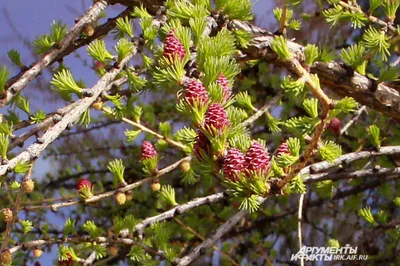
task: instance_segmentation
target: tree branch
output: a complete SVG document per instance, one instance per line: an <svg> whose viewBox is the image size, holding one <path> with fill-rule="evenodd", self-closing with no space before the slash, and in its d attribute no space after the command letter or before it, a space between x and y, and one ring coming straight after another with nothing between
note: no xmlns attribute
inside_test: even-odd
<svg viewBox="0 0 400 266"><path fill-rule="evenodd" d="M194 230L194 229L187 225L179 219L174 217L174 221L175 221L180 225L184 227L185 229L189 231L197 237L201 239L203 241L205 241L205 238L200 234ZM212 248L219 253L224 256L230 261L232 265L236 266L240 266L240 264L239 264L227 253L218 248L216 245L212 245Z"/></svg>
<svg viewBox="0 0 400 266"><path fill-rule="evenodd" d="M0 100L0 108L6 104L18 93L25 88L28 83L32 80L45 68L52 63L54 59L70 45L82 31L83 27L88 24L92 23L98 19L102 12L107 6L107 1L103 0L100 0L95 2L83 16L79 20L70 31L64 38L57 47L55 47L32 66L26 71L19 76L10 79L7 83L12 83L8 86L5 97Z"/></svg>
<svg viewBox="0 0 400 266"><path fill-rule="evenodd" d="M316 62L310 67L311 73L317 74L322 84L330 88L335 92L343 96L348 96L352 97L362 104L393 117L400 118L400 93L396 89L382 83L377 84L376 81L358 73L341 63L335 62ZM252 34L253 38L249 46L242 51L246 54L242 59L261 59L282 65L294 74L297 74L293 65L278 60L277 55L270 49L270 45L275 35L258 27L244 22L233 20L229 26L234 29L240 30L244 30ZM303 62L305 57L304 53L305 47L294 42L288 40L288 47L291 52L298 61Z"/></svg>
<svg viewBox="0 0 400 266"><path fill-rule="evenodd" d="M400 167L396 167L398 168L394 168L372 169L368 169L350 172L328 173L323 173L319 174L311 175L303 180L306 184L318 182L325 180L337 181L338 180L345 179L349 179L362 177L373 176L394 176L400 174Z"/></svg>
<svg viewBox="0 0 400 266"><path fill-rule="evenodd" d="M121 119L122 121L135 127L142 131L150 134L156 137L165 141L169 144L174 146L180 149L185 150L186 148L186 146L179 142L175 141L172 139L166 137L154 131L139 123L137 123L125 117L122 117ZM111 115L114 113L108 108L103 107L102 110L105 113L109 115Z"/></svg>
<svg viewBox="0 0 400 266"><path fill-rule="evenodd" d="M346 132L348 128L358 120L362 113L366 110L366 106L362 106L355 112L354 113L354 117L341 129L340 134L341 135L342 135Z"/></svg>
<svg viewBox="0 0 400 266"><path fill-rule="evenodd" d="M338 166L342 164L348 164L354 161L378 156L400 154L400 146L385 146L387 147L382 147L377 151L364 151L349 153L341 156L335 160L331 163L327 161L318 162L302 169L300 172L301 175L308 175L328 170L329 169ZM308 178L304 178L305 182Z"/></svg>
<svg viewBox="0 0 400 266"><path fill-rule="evenodd" d="M0 166L0 175L4 175L9 170L13 168L19 162L28 162L38 157L43 150L51 143L70 125L77 121L80 117L100 95L104 91L108 88L117 75L122 71L124 65L127 64L136 52L136 43L132 52L119 63L119 68L114 67L108 72L97 82L95 86L91 88L92 96L80 99L76 103L76 107L71 110L63 116L61 120L53 126L48 129L41 139L40 143L35 143L29 146L26 151L21 152L18 156L15 157L5 164Z"/></svg>
<svg viewBox="0 0 400 266"><path fill-rule="evenodd" d="M271 106L276 104L279 100L281 97L282 96L278 94L273 98L265 105L254 113L254 114L244 121L243 120L242 125L246 127L252 124L258 119L266 113L267 113Z"/></svg>
<svg viewBox="0 0 400 266"><path fill-rule="evenodd" d="M177 215L181 214L201 205L215 203L224 200L224 193L220 192L212 195L200 198L196 198L184 204L179 205L167 211L155 216L148 218L144 220L140 223L135 226L135 232L137 232L140 238L142 236L145 228L155 223L168 219L172 218ZM124 237L129 234L129 230L123 230L118 234Z"/></svg>
<svg viewBox="0 0 400 266"><path fill-rule="evenodd" d="M83 266L87 266L92 265L96 258L96 252L92 252L83 263Z"/></svg>
<svg viewBox="0 0 400 266"><path fill-rule="evenodd" d="M91 198L75 200L67 199L67 201L49 205L27 206L23 209L30 211L38 209L46 209L50 208L54 211L56 211L60 208L73 206L82 203L91 203L99 201L105 198L110 197L114 195L119 192L126 192L147 183L151 183L155 178L159 178L169 172L175 169L180 165L182 161L190 160L190 156L188 156L158 171L156 176L146 178L131 184L129 184L123 187L90 197Z"/></svg>
<svg viewBox="0 0 400 266"><path fill-rule="evenodd" d="M205 250L211 246L219 239L228 232L242 219L247 215L247 211L241 210L234 215L216 230L214 234L213 234L208 238L204 241L191 252L187 255L180 259L173 261L179 266L184 266L188 265L196 260ZM266 199L260 199L260 204L262 204Z"/></svg>

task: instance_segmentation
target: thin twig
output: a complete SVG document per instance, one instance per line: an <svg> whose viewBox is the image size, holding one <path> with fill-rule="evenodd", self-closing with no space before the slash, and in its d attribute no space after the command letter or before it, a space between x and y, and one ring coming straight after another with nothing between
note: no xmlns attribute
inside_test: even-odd
<svg viewBox="0 0 400 266"><path fill-rule="evenodd" d="M367 14L361 9L359 5L355 6L347 3L343 1L339 1L338 3L339 5L348 9L354 12L362 14L366 17L370 22L375 23L383 27L388 29L393 33L396 39L393 42L392 40L392 43L396 42L397 37L399 34L398 30L391 24L388 23L372 15Z"/></svg>
<svg viewBox="0 0 400 266"><path fill-rule="evenodd" d="M304 183L308 184L322 181L327 180L335 181L343 179L350 179L363 177L374 176L391 176L396 175L400 173L400 167L395 168L372 169L367 169L350 172L328 173L323 173L311 175L303 179Z"/></svg>
<svg viewBox="0 0 400 266"><path fill-rule="evenodd" d="M135 226L135 232L137 232L140 238L142 236L145 228L155 223L171 218L175 217L175 215L181 214L201 205L215 203L224 200L224 193L220 192L220 193L213 194L205 197L200 198L196 198L186 203L177 206L173 208L158 215L151 217L147 218ZM124 237L129 235L129 230L123 230L118 234Z"/></svg>
<svg viewBox="0 0 400 266"><path fill-rule="evenodd" d="M263 246L260 244L258 244L258 248L260 249L260 252L263 257L269 266L274 266L274 265L268 257L266 253L267 252L264 252Z"/></svg>
<svg viewBox="0 0 400 266"><path fill-rule="evenodd" d="M366 105L362 106L355 112L354 113L354 117L341 129L340 134L341 135L343 135L346 131L347 133L347 129L357 121L362 113L366 110Z"/></svg>
<svg viewBox="0 0 400 266"><path fill-rule="evenodd" d="M0 250L1 252L6 249L8 248L8 243L10 239L12 230L16 221L17 221L18 215L20 209L20 205L22 200L23 194L24 196L25 191L23 186L21 186L15 202L13 208L13 212L12 221L8 222L6 228L6 232L5 230L3 241ZM34 164L32 164L27 171L25 175L24 180L29 180L32 173L33 165Z"/></svg>
<svg viewBox="0 0 400 266"><path fill-rule="evenodd" d="M306 194L300 194L298 210L298 236L299 250L303 249L302 248L302 217L303 209L304 195ZM301 266L304 266L304 258L301 258L301 262L300 260Z"/></svg>
<svg viewBox="0 0 400 266"><path fill-rule="evenodd" d="M196 260L204 251L215 243L219 239L228 232L242 219L247 215L247 211L241 210L234 215L230 218L213 233L210 237L205 240L187 255L180 259L173 261L179 266L184 266L188 265ZM267 199L260 199L260 205Z"/></svg>
<svg viewBox="0 0 400 266"><path fill-rule="evenodd" d="M284 0L283 6L282 13L279 23L279 33L286 35L286 22L287 18L288 6L286 2L286 0Z"/></svg>
<svg viewBox="0 0 400 266"><path fill-rule="evenodd" d="M281 97L281 95L276 95L275 97L271 99L268 103L258 110L251 116L243 122L242 121L242 125L246 127L252 124L263 115L268 112L268 111L272 105L274 105L278 102Z"/></svg>
<svg viewBox="0 0 400 266"><path fill-rule="evenodd" d="M132 233L132 234L136 232L140 235L143 234L144 229L149 226L155 223L168 219L175 217L175 216L186 212L196 207L201 206L205 204L210 204L222 201L225 196L222 192L203 197L194 199L186 203L177 206L173 208L158 215L151 217L147 218L135 226L135 228ZM94 241L88 237L81 236L81 237L68 238L64 238L45 240L44 239L40 240L29 241L15 246L10 249L10 252L13 253L23 248L32 248L56 243L77 242ZM129 230L124 229L119 232L117 242L126 243L137 244L137 242L133 242L133 240L126 239L130 234ZM109 242L106 238L102 237L98 237L95 241L99 243L105 243Z"/></svg>
<svg viewBox="0 0 400 266"><path fill-rule="evenodd" d="M38 134L40 131L44 131L52 125L56 124L62 117L76 107L79 103L79 100L72 103L57 110L53 113L49 114L42 122L37 124L27 131L23 133L19 136L14 136L10 145L8 151L10 151L16 147L21 145L28 139L33 136ZM86 132L99 128L101 126L103 127L120 122L118 121L108 121L108 122L77 132L71 132L62 134L57 138L60 139L64 137ZM105 90L106 91L110 89L117 84L120 84L121 80L125 80L123 77L112 82ZM17 125L19 129L21 129L30 125L32 121L24 121Z"/></svg>
<svg viewBox="0 0 400 266"><path fill-rule="evenodd" d="M324 161L313 164L302 169L300 172L301 175L308 175L324 171L331 168L338 166L342 164L348 164L354 161L379 156L389 155L400 154L400 146L385 146L387 147L382 147L377 151L364 151L349 153L341 156L332 162Z"/></svg>
<svg viewBox="0 0 400 266"><path fill-rule="evenodd" d="M89 236L73 236L71 237L63 237L57 238L43 239L28 241L22 244L18 244L10 249L10 253L14 253L22 249L32 249L43 246L57 244L64 244L69 243L78 244L90 242L95 242L103 246L106 246L114 244L123 244L129 246L134 246L136 245L141 247L148 252L156 256L160 256L161 258L166 259L166 255L163 251L155 249L147 245L129 238L119 237L101 237L92 238ZM87 265L91 265L95 261L96 256L92 253L86 260L82 259L78 260L83 264L86 262L91 264L84 264Z"/></svg>
<svg viewBox="0 0 400 266"><path fill-rule="evenodd" d="M92 265L96 258L96 252L92 252L83 263L84 266L87 266Z"/></svg>
<svg viewBox="0 0 400 266"><path fill-rule="evenodd" d="M116 256L110 256L102 260L98 261L97 262L92 265L94 266L105 265L105 263L109 262L109 261L114 259L119 255L114 255Z"/></svg>
<svg viewBox="0 0 400 266"><path fill-rule="evenodd" d="M197 232L191 227L187 225L178 218L174 217L173 219L179 224L203 241L206 239L202 236L202 235ZM235 261L230 255L220 249L215 245L212 245L212 248L219 253L227 258L232 264L232 265L239 266L241 265Z"/></svg>
<svg viewBox="0 0 400 266"><path fill-rule="evenodd" d="M70 200L70 198L66 201L54 204L47 205L29 206L24 207L24 210L30 211L40 209L51 209L56 212L60 208L68 207L73 206L79 204L84 204L96 202L108 197L112 196L119 192L126 192L147 183L151 183L154 179L154 177L150 177L141 180L134 183L129 184L123 187L93 196L89 198L85 199ZM186 161L191 160L189 156L184 158L158 171L155 177L159 178L166 174L175 169L180 165L182 161Z"/></svg>
<svg viewBox="0 0 400 266"><path fill-rule="evenodd" d="M328 202L333 202L337 200L343 199L347 197L361 193L374 188L378 187L387 182L398 180L400 179L400 174L390 175L392 176L384 175L381 177L369 182L362 182L358 185L349 189L345 190L340 190L335 193L331 198L319 198L307 203L307 209L314 207L318 207ZM228 238L243 234L257 228L264 228L265 224L269 224L273 221L286 217L289 215L295 215L298 211L298 206L297 206L284 212L281 212L275 215L266 217L258 220L253 223L252 226L243 228L238 230L233 234L229 234L225 237ZM367 176L364 177L375 177L375 175Z"/></svg>
<svg viewBox="0 0 400 266"><path fill-rule="evenodd" d="M133 121L127 118L123 117L122 116L121 120L139 129L144 132L148 133L160 139L164 140L168 143L183 150L187 149L186 148L186 146L181 143L168 138L150 129L139 123ZM109 115L113 115L113 112L107 107L103 107L102 110L105 113Z"/></svg>
<svg viewBox="0 0 400 266"><path fill-rule="evenodd" d="M318 99L321 104L323 109L320 117L321 121L316 128L311 140L306 150L302 156L301 161L295 165L291 171L283 178L278 182L279 188L283 188L287 184L307 165L311 158L315 148L316 148L325 129L327 125L328 121L329 112L331 108L332 101L324 92L321 88L319 83L314 80L311 76L309 72L302 66L298 60L292 57L289 61L291 62L291 68L293 68L295 73L301 78L304 79L305 82L310 88L315 97Z"/></svg>
<svg viewBox="0 0 400 266"><path fill-rule="evenodd" d="M200 255L200 253L204 252L207 248L211 246L227 232L228 232L242 219L247 215L247 211L243 210L241 210L234 215L216 230L217 231L199 245L187 255L182 258L177 260L176 262L178 266L185 266L190 264L196 260Z"/></svg>

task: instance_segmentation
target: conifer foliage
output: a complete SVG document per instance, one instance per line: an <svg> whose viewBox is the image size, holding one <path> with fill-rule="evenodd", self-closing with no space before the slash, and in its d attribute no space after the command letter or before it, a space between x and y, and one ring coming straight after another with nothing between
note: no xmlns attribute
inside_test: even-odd
<svg viewBox="0 0 400 266"><path fill-rule="evenodd" d="M0 66L0 153L1 265L40 264L39 259L57 253L54 265L164 265L202 265L212 260L217 265L243 265L290 264L289 253L295 254L303 245L341 248L349 244L369 257L368 265L381 262L400 263L395 251L400 237L398 211L400 205L398 156L400 152L398 122L400 111L398 52L400 30L396 14L400 5L398 0L344 1L337 0L321 1L284 0L273 9L274 28L266 30L257 26L251 0L197 0L137 1L97 0L70 30L62 21L52 22L48 33L37 37L31 45L39 60L33 64L23 62L17 49L6 53L14 67ZM28 83L48 68L52 75L46 87L58 106L50 110L32 102L44 91L31 88ZM79 69L72 69L68 59L74 57L89 67L98 80L91 85ZM126 9L114 18L108 15L109 5L117 5ZM64 220L62 226L51 219L52 215ZM316 44L307 43L316 37L320 38Z"/></svg>

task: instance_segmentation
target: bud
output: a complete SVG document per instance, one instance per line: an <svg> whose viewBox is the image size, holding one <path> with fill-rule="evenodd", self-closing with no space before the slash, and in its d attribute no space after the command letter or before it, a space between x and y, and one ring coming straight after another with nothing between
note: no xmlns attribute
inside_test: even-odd
<svg viewBox="0 0 400 266"><path fill-rule="evenodd" d="M278 148L277 147L276 156L278 157L282 154L288 154L290 155L291 153L288 146L287 142L283 142L283 144L282 142Z"/></svg>
<svg viewBox="0 0 400 266"><path fill-rule="evenodd" d="M191 169L191 165L189 161L185 160L181 162L180 165L180 170L185 173L189 171Z"/></svg>
<svg viewBox="0 0 400 266"><path fill-rule="evenodd" d="M96 110L101 110L103 106L103 102L101 101L97 101L92 104L92 108Z"/></svg>
<svg viewBox="0 0 400 266"><path fill-rule="evenodd" d="M76 188L78 191L81 197L86 199L92 197L93 195L93 184L89 181L91 180L86 179L82 179L78 181Z"/></svg>
<svg viewBox="0 0 400 266"><path fill-rule="evenodd" d="M208 100L208 93L203 84L200 82L196 80L192 80L186 84L185 94L184 98L185 98L187 102L193 105L195 101L204 105Z"/></svg>
<svg viewBox="0 0 400 266"><path fill-rule="evenodd" d="M144 141L142 144L141 151L141 160L155 158L158 154L154 147L152 143L148 141Z"/></svg>
<svg viewBox="0 0 400 266"><path fill-rule="evenodd" d="M78 191L79 191L85 187L89 187L89 188L93 186L91 182L89 181L91 180L85 179L80 179L78 182L76 187Z"/></svg>
<svg viewBox="0 0 400 266"><path fill-rule="evenodd" d="M113 245L114 246L110 246L109 248L109 252L111 256L115 256L118 255L119 250L118 249L117 247Z"/></svg>
<svg viewBox="0 0 400 266"><path fill-rule="evenodd" d="M89 37L92 36L94 33L94 27L89 23L90 24L86 24L83 29L83 33L86 34L84 35Z"/></svg>
<svg viewBox="0 0 400 266"><path fill-rule="evenodd" d="M334 133L339 135L340 133L342 124L340 119L336 118L333 118L327 126L327 129L331 130Z"/></svg>
<svg viewBox="0 0 400 266"><path fill-rule="evenodd" d="M179 58L182 61L186 53L186 51L183 45L180 40L176 37L174 30L172 28L168 34L165 39L164 42L164 51L163 56L172 59L175 57Z"/></svg>
<svg viewBox="0 0 400 266"><path fill-rule="evenodd" d="M133 192L132 191L128 191L124 194L126 195L126 200L131 201L133 198Z"/></svg>
<svg viewBox="0 0 400 266"><path fill-rule="evenodd" d="M262 172L266 174L268 171L270 166L269 165L270 158L268 153L264 147L259 143L256 141L254 141L246 153L245 158L246 163L245 164L245 169L249 171L253 171Z"/></svg>
<svg viewBox="0 0 400 266"><path fill-rule="evenodd" d="M152 192L153 191L159 191L161 187L160 183L158 182L153 182L151 185Z"/></svg>
<svg viewBox="0 0 400 266"><path fill-rule="evenodd" d="M225 178L226 178L232 181L237 181L239 177L239 175L244 169L246 161L245 162L245 157L241 151L239 149L235 148L232 148L228 149L227 154L224 160L223 167L223 171Z"/></svg>
<svg viewBox="0 0 400 266"><path fill-rule="evenodd" d="M232 89L229 86L229 84L227 78L222 74L221 73L216 81L218 85L219 84L223 89L224 99L226 102L230 97L232 93Z"/></svg>
<svg viewBox="0 0 400 266"><path fill-rule="evenodd" d="M30 180L25 180L22 185L23 185L23 188L26 193L30 193L33 192L34 188L34 181L33 181L29 179Z"/></svg>
<svg viewBox="0 0 400 266"><path fill-rule="evenodd" d="M7 249L3 251L2 252L0 255L0 261L4 264L10 264L12 261L12 256L11 252Z"/></svg>
<svg viewBox="0 0 400 266"><path fill-rule="evenodd" d="M226 128L230 126L230 123L229 118L226 111L222 105L217 103L212 103L209 107L206 113L205 114L205 118L204 123L205 129L212 133L213 129L222 134L222 131Z"/></svg>
<svg viewBox="0 0 400 266"><path fill-rule="evenodd" d="M6 223L10 223L12 221L13 217L13 212L10 210L12 209L6 208L4 209L3 209L2 213L3 219Z"/></svg>
<svg viewBox="0 0 400 266"><path fill-rule="evenodd" d="M107 66L103 63L99 61L96 61L94 65L94 69L98 74L102 75L106 72L105 68Z"/></svg>
<svg viewBox="0 0 400 266"><path fill-rule="evenodd" d="M126 201L126 196L124 192L118 192L115 196L116 201L118 205L124 205Z"/></svg>
<svg viewBox="0 0 400 266"><path fill-rule="evenodd" d="M35 258L37 258L41 257L42 253L43 255L43 250L40 249L40 248L36 248L33 250L33 254Z"/></svg>

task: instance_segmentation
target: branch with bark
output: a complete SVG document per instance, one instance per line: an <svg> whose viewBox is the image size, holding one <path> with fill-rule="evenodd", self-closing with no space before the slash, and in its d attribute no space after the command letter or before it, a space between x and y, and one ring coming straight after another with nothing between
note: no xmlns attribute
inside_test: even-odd
<svg viewBox="0 0 400 266"><path fill-rule="evenodd" d="M82 31L85 25L87 25L97 20L102 12L107 6L107 1L101 0L95 2L89 9L78 21L70 31L59 44L55 47L37 62L31 66L28 70L25 71L13 78L8 81L9 85L7 87L6 94L1 97L0 102L0 107L2 107L6 104L17 94L26 87L29 82L35 78L41 71L52 63L62 52L66 50Z"/></svg>
<svg viewBox="0 0 400 266"><path fill-rule="evenodd" d="M374 80L366 76L359 74L344 64L339 62L315 62L310 68L311 73L317 74L322 84L330 88L336 93L342 96L347 96L352 97L360 103L395 118L400 118L400 94L396 88L387 85L383 83L378 83ZM244 30L252 34L253 38L249 46L243 50L244 56L241 60L260 59L279 65L282 65L294 74L298 74L294 65L283 62L279 60L276 54L272 51L270 47L275 35L261 28L248 23L234 20L230 22L231 29ZM291 54L300 62L304 62L305 57L304 53L305 47L289 40L288 45Z"/></svg>
<svg viewBox="0 0 400 266"><path fill-rule="evenodd" d="M49 128L40 139L40 143L35 143L29 146L26 151L23 152L6 163L0 166L0 175L4 175L9 170L13 168L19 162L29 162L38 157L43 150L52 142L58 138L62 132L79 119L84 112L93 104L103 91L107 90L114 79L122 70L124 65L127 64L136 52L136 47L131 53L129 53L120 63L118 67L114 67L101 78L91 89L91 97L86 97L81 99L76 102L76 106L62 117L62 119L54 125Z"/></svg>

